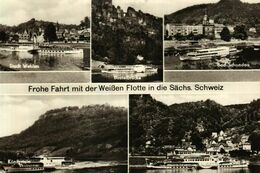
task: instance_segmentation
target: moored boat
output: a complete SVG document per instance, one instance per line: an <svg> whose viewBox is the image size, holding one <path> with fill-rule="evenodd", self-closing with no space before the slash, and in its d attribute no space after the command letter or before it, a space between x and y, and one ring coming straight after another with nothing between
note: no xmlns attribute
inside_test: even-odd
<svg viewBox="0 0 260 173"><path fill-rule="evenodd" d="M195 155L189 155L184 157L184 163L194 163L198 164L198 168L203 169L209 169L216 168L218 164L219 161L218 158L216 158L207 154L201 154L197 155L193 154Z"/></svg>
<svg viewBox="0 0 260 173"><path fill-rule="evenodd" d="M219 163L218 166L220 168L247 168L249 166L249 162L245 161L241 160L243 161L230 160L228 161L224 161Z"/></svg>
<svg viewBox="0 0 260 173"><path fill-rule="evenodd" d="M102 72L111 73L141 73L149 72L153 73L157 73L158 70L159 69L151 66L145 65L106 65L108 66L104 68L103 67Z"/></svg>
<svg viewBox="0 0 260 173"><path fill-rule="evenodd" d="M72 168L74 164L74 163L71 159L67 159L64 157L55 157L39 156L34 156L36 157L32 157L31 160L35 162L39 162L43 164L45 170L50 170L61 169Z"/></svg>
<svg viewBox="0 0 260 173"><path fill-rule="evenodd" d="M161 164L160 163L154 164L149 164L145 167L148 169L185 169L189 170L198 169L198 164L194 163L190 163L178 162L170 162Z"/></svg>
<svg viewBox="0 0 260 173"><path fill-rule="evenodd" d="M199 49L192 52L190 52L185 55L179 57L180 60L183 61L187 60L191 61L204 60L209 60L213 58L221 58L226 57L230 55L231 56L235 55L240 52L239 50L234 47L228 47L225 46L221 47L213 48Z"/></svg>
<svg viewBox="0 0 260 173"><path fill-rule="evenodd" d="M82 54L83 56L83 49L71 48L73 47L65 46L40 46L36 49L34 49L34 53L45 54Z"/></svg>

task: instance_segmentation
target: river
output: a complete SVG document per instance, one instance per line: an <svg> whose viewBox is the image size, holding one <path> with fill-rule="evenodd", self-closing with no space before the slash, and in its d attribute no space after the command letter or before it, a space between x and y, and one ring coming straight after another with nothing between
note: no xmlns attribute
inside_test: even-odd
<svg viewBox="0 0 260 173"><path fill-rule="evenodd" d="M177 53L173 51L175 50L170 50L165 56L165 70L215 70L232 69L236 69L234 68L219 68L215 66L215 61L214 59L210 60L192 61L180 61L179 56L175 56L172 54ZM260 50L256 50L252 48L244 48L238 55L236 59L232 59L233 63L236 64L249 64L250 67L246 67L236 68L237 69L260 69Z"/></svg>
<svg viewBox="0 0 260 173"><path fill-rule="evenodd" d="M61 170L51 171L45 172L45 171L41 173L127 173L127 166L117 166L115 167L108 167L92 168L79 169L73 170ZM0 170L0 173L5 173L5 172Z"/></svg>
<svg viewBox="0 0 260 173"><path fill-rule="evenodd" d="M60 170L48 171L40 172L43 173L127 173L127 165L123 165L105 166L106 165L110 163L106 163L102 162L103 163L96 163L92 164L88 163L83 163L85 164L85 168L80 168L75 167L74 169L68 169ZM5 171L1 170L0 169L0 173L5 173Z"/></svg>
<svg viewBox="0 0 260 173"><path fill-rule="evenodd" d="M80 71L83 69L87 69L89 68L90 56L90 52L89 48L85 48L87 49L84 49L84 54L74 54L66 55L68 54L47 55L31 54L27 52L18 52L4 51L0 51L0 64L3 69L13 70L20 71Z"/></svg>
<svg viewBox="0 0 260 173"><path fill-rule="evenodd" d="M260 172L260 168L241 168L223 168L219 169L210 169L192 170L193 171L189 170L174 169L156 170L152 170L140 169L136 169L130 170L130 173L258 173Z"/></svg>

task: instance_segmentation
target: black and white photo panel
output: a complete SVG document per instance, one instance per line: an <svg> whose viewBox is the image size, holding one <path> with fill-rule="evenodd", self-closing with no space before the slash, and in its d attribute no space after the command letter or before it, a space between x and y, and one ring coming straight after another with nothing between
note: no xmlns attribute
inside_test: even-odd
<svg viewBox="0 0 260 173"><path fill-rule="evenodd" d="M234 173L239 172L243 172L254 173L259 172L260 112L260 95L259 94L195 94L189 95L185 94L151 95L146 94L129 96L129 165L131 173L155 173L176 172L180 173L197 172L205 172L209 173L224 172Z"/></svg>
<svg viewBox="0 0 260 173"><path fill-rule="evenodd" d="M54 173L94 173L105 173L109 172L120 173L127 173L127 153L128 137L127 133L128 105L128 99L127 95L118 95L114 96L108 95L92 95L86 96L60 95L14 96L5 95L7 96L1 96L0 105L1 114L0 115L0 158L1 172L44 172L51 171Z"/></svg>
<svg viewBox="0 0 260 173"><path fill-rule="evenodd" d="M48 82L46 83L86 82L90 82L90 40L91 0L61 0L57 1L45 0L27 0L23 1L17 0L1 0L0 14L0 59L1 83L35 83Z"/></svg>
<svg viewBox="0 0 260 173"><path fill-rule="evenodd" d="M92 82L163 82L163 16L156 9L159 4L159 1L137 1L105 0L92 0Z"/></svg>
<svg viewBox="0 0 260 173"><path fill-rule="evenodd" d="M191 82L195 81L200 82L214 81L218 82L229 81L259 81L259 78L255 77L260 75L260 25L259 0L216 0L212 1L206 0L187 1L177 4L177 0L172 0L172 5L167 8L164 18L164 57L165 81ZM170 3L169 0L165 0L165 4Z"/></svg>

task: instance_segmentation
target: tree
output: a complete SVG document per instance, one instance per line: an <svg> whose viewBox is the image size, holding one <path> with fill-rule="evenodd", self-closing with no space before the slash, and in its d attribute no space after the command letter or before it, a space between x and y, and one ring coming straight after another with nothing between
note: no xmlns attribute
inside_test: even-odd
<svg viewBox="0 0 260 173"><path fill-rule="evenodd" d="M194 40L195 37L194 36L193 32L189 33L189 35L187 37L188 40Z"/></svg>
<svg viewBox="0 0 260 173"><path fill-rule="evenodd" d="M179 33L178 33L174 35L174 38L179 41L183 41L186 40L185 36L183 36Z"/></svg>
<svg viewBox="0 0 260 173"><path fill-rule="evenodd" d="M9 35L4 31L0 31L0 40L1 42L5 42L8 41L9 37Z"/></svg>
<svg viewBox="0 0 260 173"><path fill-rule="evenodd" d="M221 148L220 151L221 154L223 154L227 153L224 148Z"/></svg>
<svg viewBox="0 0 260 173"><path fill-rule="evenodd" d="M53 23L49 23L51 24L48 24L44 31L44 37L45 41L46 41L50 42L55 41L57 40L56 29Z"/></svg>
<svg viewBox="0 0 260 173"><path fill-rule="evenodd" d="M231 39L231 35L229 29L226 27L224 27L220 34L222 40L229 42Z"/></svg>
<svg viewBox="0 0 260 173"><path fill-rule="evenodd" d="M252 150L254 151L258 151L256 152L260 151L260 133L255 132L251 134L249 138L250 144L251 142Z"/></svg>
<svg viewBox="0 0 260 173"><path fill-rule="evenodd" d="M90 19L87 17L85 17L84 20L81 21L80 26L86 28L90 28Z"/></svg>
<svg viewBox="0 0 260 173"><path fill-rule="evenodd" d="M239 25L235 27L234 30L233 37L237 39L246 40L248 37L246 30L246 29L245 25Z"/></svg>
<svg viewBox="0 0 260 173"><path fill-rule="evenodd" d="M13 35L12 41L19 42L19 35L15 34L16 35Z"/></svg>
<svg viewBox="0 0 260 173"><path fill-rule="evenodd" d="M202 141L202 139L201 135L197 132L193 133L191 136L191 140L194 145L195 145L198 150L202 151L204 148L205 147Z"/></svg>
<svg viewBox="0 0 260 173"><path fill-rule="evenodd" d="M194 35L194 40L200 40L206 37L202 34L197 34L199 35Z"/></svg>

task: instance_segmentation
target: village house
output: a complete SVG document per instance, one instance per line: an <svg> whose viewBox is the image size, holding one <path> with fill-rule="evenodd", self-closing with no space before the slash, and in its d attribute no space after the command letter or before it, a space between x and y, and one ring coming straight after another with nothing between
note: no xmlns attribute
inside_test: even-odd
<svg viewBox="0 0 260 173"><path fill-rule="evenodd" d="M251 144L248 142L244 143L239 145L239 149L241 149L247 151L251 151Z"/></svg>
<svg viewBox="0 0 260 173"><path fill-rule="evenodd" d="M56 30L57 39L59 40L63 40L64 38L63 33L64 35L64 29L58 29L60 30Z"/></svg>
<svg viewBox="0 0 260 173"><path fill-rule="evenodd" d="M30 40L30 36L28 31L26 30L24 30L24 32L20 34L18 34L19 36L19 42L28 42Z"/></svg>
<svg viewBox="0 0 260 173"><path fill-rule="evenodd" d="M179 34L183 36L186 36L192 33L195 35L203 35L209 38L219 39L221 38L220 34L225 26L226 27L227 27L232 35L233 31L234 33L234 26L221 24L215 23L214 20L209 18L206 11L201 24L191 25L182 24L170 23L166 24L165 29L166 30L168 34L167 36L174 36L177 34ZM254 32L254 29L251 28L251 31Z"/></svg>

